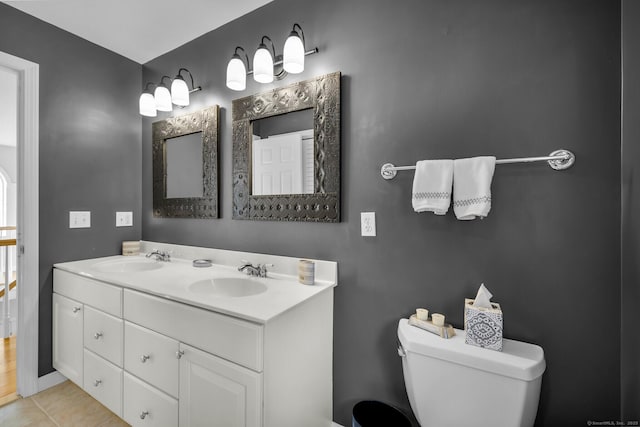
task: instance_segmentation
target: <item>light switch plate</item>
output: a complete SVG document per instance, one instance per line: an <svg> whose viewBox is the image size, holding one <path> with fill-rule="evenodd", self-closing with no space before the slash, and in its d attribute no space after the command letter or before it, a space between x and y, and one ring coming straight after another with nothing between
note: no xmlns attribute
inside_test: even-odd
<svg viewBox="0 0 640 427"><path fill-rule="evenodd" d="M375 212L361 212L361 236L376 236L376 225Z"/></svg>
<svg viewBox="0 0 640 427"><path fill-rule="evenodd" d="M91 211L69 211L69 228L91 228Z"/></svg>
<svg viewBox="0 0 640 427"><path fill-rule="evenodd" d="M132 212L128 211L129 212L116 212L116 227L128 227L133 226L133 216Z"/></svg>

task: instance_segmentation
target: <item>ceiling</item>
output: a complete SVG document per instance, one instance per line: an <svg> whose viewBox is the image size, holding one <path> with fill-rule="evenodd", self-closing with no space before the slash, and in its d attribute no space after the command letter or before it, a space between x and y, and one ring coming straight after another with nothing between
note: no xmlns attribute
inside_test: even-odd
<svg viewBox="0 0 640 427"><path fill-rule="evenodd" d="M183 0L176 1L156 0L20 0L2 2L135 61L143 64L200 36L272 1L268 0Z"/></svg>

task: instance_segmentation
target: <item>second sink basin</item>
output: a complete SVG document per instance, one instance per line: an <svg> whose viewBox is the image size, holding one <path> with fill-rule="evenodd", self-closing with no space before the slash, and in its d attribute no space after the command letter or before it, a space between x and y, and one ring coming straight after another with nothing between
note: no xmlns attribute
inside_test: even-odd
<svg viewBox="0 0 640 427"><path fill-rule="evenodd" d="M193 283L188 286L188 290L194 293L228 297L241 297L254 295L262 293L267 290L267 286L259 281L245 278L217 278L211 279L201 280Z"/></svg>

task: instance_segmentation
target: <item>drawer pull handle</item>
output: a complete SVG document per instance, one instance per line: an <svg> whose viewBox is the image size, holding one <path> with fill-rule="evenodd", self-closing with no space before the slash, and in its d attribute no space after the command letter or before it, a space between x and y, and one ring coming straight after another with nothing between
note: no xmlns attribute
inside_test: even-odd
<svg viewBox="0 0 640 427"><path fill-rule="evenodd" d="M149 412L147 411L142 411L140 415L140 419L144 420L149 414Z"/></svg>
<svg viewBox="0 0 640 427"><path fill-rule="evenodd" d="M97 340L100 339L103 335L103 333L102 332L98 332L94 334L94 338Z"/></svg>
<svg viewBox="0 0 640 427"><path fill-rule="evenodd" d="M150 356L148 355L142 355L140 358L141 362L144 363L149 359L150 359Z"/></svg>
<svg viewBox="0 0 640 427"><path fill-rule="evenodd" d="M75 307L72 309L73 313L76 313L81 310L81 307Z"/></svg>
<svg viewBox="0 0 640 427"><path fill-rule="evenodd" d="M94 381L94 386L97 387L102 383L102 380L100 379L98 379Z"/></svg>
<svg viewBox="0 0 640 427"><path fill-rule="evenodd" d="M177 359L181 359L181 358L185 353L185 351L184 350L180 350L176 352L176 355Z"/></svg>

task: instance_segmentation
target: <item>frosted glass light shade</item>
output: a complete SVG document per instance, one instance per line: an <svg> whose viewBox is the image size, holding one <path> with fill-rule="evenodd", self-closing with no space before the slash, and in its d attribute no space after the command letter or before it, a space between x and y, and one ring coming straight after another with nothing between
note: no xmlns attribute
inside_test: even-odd
<svg viewBox="0 0 640 427"><path fill-rule="evenodd" d="M231 89L236 91L240 91L245 90L246 86L246 70L245 65L238 55L234 55L228 64L227 68L226 83L227 87Z"/></svg>
<svg viewBox="0 0 640 427"><path fill-rule="evenodd" d="M157 113L155 101L154 96L150 93L146 92L141 95L139 101L139 113L144 116L151 117L156 117Z"/></svg>
<svg viewBox="0 0 640 427"><path fill-rule="evenodd" d="M304 71L304 63L305 55L303 42L296 32L292 32L287 39L284 46L283 59L283 69L289 73L296 74L300 73Z"/></svg>
<svg viewBox="0 0 640 427"><path fill-rule="evenodd" d="M273 71L274 73L273 57L264 44L261 44L259 48L255 52L253 63L254 69L254 80L260 83L270 83L274 80Z"/></svg>
<svg viewBox="0 0 640 427"><path fill-rule="evenodd" d="M172 111L172 104L171 95L168 88L162 85L163 86L157 86L155 90L154 95L156 106L157 111Z"/></svg>
<svg viewBox="0 0 640 427"><path fill-rule="evenodd" d="M171 99L173 104L180 106L189 106L189 90L187 85L185 81L181 78L176 77L173 81L171 87Z"/></svg>

